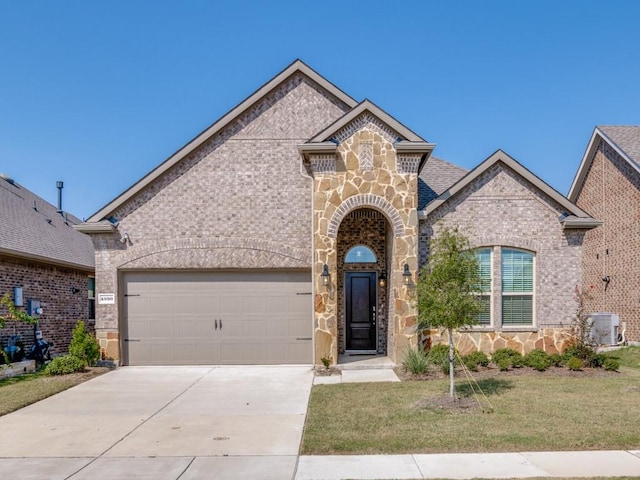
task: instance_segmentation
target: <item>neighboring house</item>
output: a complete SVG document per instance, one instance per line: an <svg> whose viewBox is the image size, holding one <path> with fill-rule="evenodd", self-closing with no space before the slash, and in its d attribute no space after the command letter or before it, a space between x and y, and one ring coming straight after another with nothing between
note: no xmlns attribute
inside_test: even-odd
<svg viewBox="0 0 640 480"><path fill-rule="evenodd" d="M640 126L598 126L594 130L570 190L569 198L604 222L602 226L589 232L585 237L583 262L584 278L583 283L586 294L586 307L590 313L612 313L619 316L620 324L626 323L626 340L640 342L640 247L640 146Z"/></svg>
<svg viewBox="0 0 640 480"><path fill-rule="evenodd" d="M54 355L67 353L72 331L78 320L93 321L92 306L94 263L94 250L90 237L71 228L82 221L48 203L5 175L0 173L0 296L9 293L12 300L22 304L22 308L38 317L43 338L53 344L51 351ZM20 334L26 346L33 345L33 327L10 321L0 332L0 343L3 348L9 335ZM33 313L38 305L42 310L42 314Z"/></svg>
<svg viewBox="0 0 640 480"><path fill-rule="evenodd" d="M575 311L572 295L575 284L581 282L581 238L597 222L499 150L471 173L431 156L434 146L366 99L359 103L298 60L77 228L91 235L96 249L96 281L98 296L96 331L105 355L129 365L188 364L319 363L325 358L338 363L340 353L380 354L400 363L406 348L417 343L417 314L412 297L419 267L427 259L427 243L439 219L467 230L495 284L486 294L484 324L459 340L461 347L487 349L505 344L526 350L538 345L549 351L562 347L564 329ZM499 284L511 267L509 292Z"/></svg>

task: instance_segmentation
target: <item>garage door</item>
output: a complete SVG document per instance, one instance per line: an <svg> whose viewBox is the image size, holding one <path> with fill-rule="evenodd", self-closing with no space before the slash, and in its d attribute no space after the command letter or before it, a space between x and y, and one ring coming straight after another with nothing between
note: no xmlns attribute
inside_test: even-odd
<svg viewBox="0 0 640 480"><path fill-rule="evenodd" d="M129 272L124 275L124 298L123 351L125 363L131 365L253 364L304 364L312 362L312 313L310 272Z"/></svg>

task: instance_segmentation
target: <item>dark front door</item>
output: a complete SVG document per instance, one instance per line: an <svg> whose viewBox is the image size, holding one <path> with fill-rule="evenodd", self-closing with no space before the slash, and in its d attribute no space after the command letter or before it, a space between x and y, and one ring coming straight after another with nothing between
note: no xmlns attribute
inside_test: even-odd
<svg viewBox="0 0 640 480"><path fill-rule="evenodd" d="M345 276L346 324L346 350L376 350L376 274L372 272L347 272Z"/></svg>

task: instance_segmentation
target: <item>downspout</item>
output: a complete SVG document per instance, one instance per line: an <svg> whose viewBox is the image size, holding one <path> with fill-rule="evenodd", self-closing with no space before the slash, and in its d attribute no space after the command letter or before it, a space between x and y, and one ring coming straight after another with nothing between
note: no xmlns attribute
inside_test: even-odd
<svg viewBox="0 0 640 480"><path fill-rule="evenodd" d="M314 178L306 173L304 165L304 154L300 153L302 160L299 165L300 171L300 175L304 178L310 180L311 192L311 225L310 229L311 237L311 262L312 284L311 300L312 304L311 307L312 337L312 342L311 346L312 350L312 366L315 367L315 333L316 329L315 322L315 285L316 281L315 266L315 243L314 220L315 206L314 183Z"/></svg>

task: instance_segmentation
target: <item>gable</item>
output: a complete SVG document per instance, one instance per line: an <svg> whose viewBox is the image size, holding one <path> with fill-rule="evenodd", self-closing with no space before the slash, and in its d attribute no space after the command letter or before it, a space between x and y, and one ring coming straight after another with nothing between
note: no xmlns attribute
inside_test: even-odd
<svg viewBox="0 0 640 480"><path fill-rule="evenodd" d="M133 199L144 190L146 198L152 196L174 178L181 175L198 161L230 139L243 140L261 138L298 138L302 141L324 126L342 115L356 104L354 100L300 61L298 60L205 130L144 177L88 219L87 223L99 222L118 210L122 213L122 206L127 202L140 203ZM163 178L171 171L169 179Z"/></svg>
<svg viewBox="0 0 640 480"><path fill-rule="evenodd" d="M467 196L487 180L488 176L504 170L516 183L494 183L486 191L491 192L488 197L495 197L496 201L512 196L514 198L535 198L549 209L556 211L561 216L560 221L564 228L592 228L601 224L532 173L503 151L499 150L427 205L425 209L419 214L420 218L424 218L435 213L439 208L448 204L456 204L461 201L457 198ZM521 214L526 215L526 209Z"/></svg>
<svg viewBox="0 0 640 480"><path fill-rule="evenodd" d="M640 173L640 126L597 126L594 130L573 181L568 196L571 201L577 202L590 169L601 142L605 142L607 146L613 150L622 160L628 164L630 168Z"/></svg>

